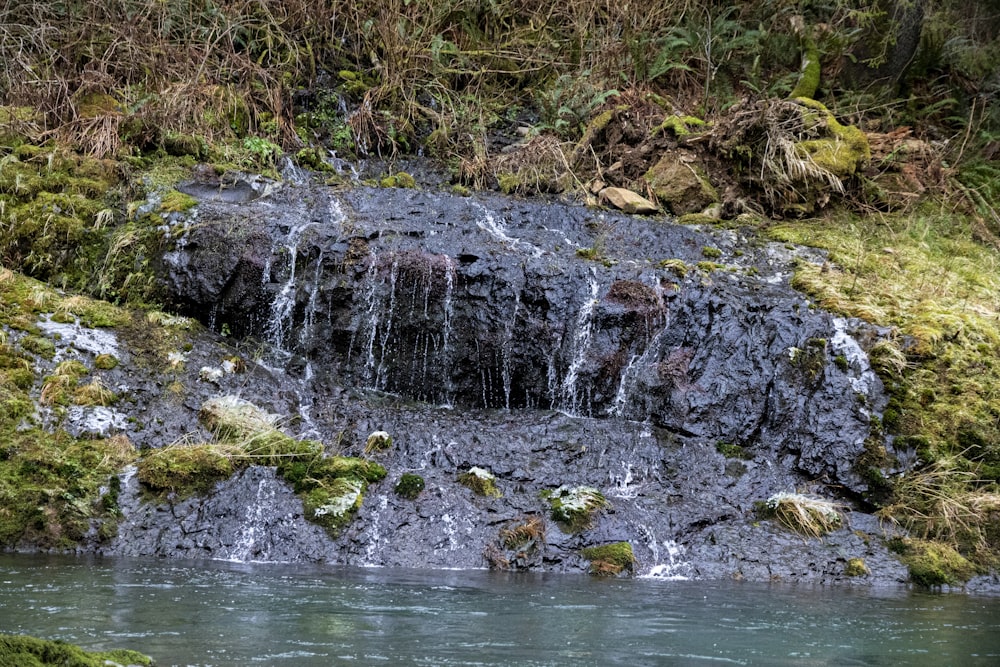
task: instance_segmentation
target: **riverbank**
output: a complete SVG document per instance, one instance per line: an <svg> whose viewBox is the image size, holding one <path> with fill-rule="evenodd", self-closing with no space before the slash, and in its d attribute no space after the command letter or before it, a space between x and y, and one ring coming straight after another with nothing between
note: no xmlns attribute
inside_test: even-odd
<svg viewBox="0 0 1000 667"><path fill-rule="evenodd" d="M997 369L995 153L987 87L962 86L989 58L991 41L975 30L961 52L934 52L935 41L956 26L988 26L988 16L952 21L961 7L931 2L911 76L911 98L870 99L853 88L843 58L852 54L885 73L853 40L883 19L835 3L830 16L761 15L754 4L720 15L633 14L555 13L524 25L501 2L488 17L460 4L448 16L392 5L363 24L349 11L332 35L319 31L305 2L253 12L240 3L223 3L218 12L161 16L167 7L146 7L127 31L95 7L87 18L57 8L9 9L0 45L32 44L7 58L16 77L3 83L0 179L3 442L1 544L29 549L122 548L120 492L137 483L146 508L195 502L160 484L178 471L203 492L235 473L269 494L291 485L289 504L365 517L372 504L402 512L386 485L418 472L438 444L466 438L445 416L442 433L406 440L408 400L465 410L531 410L524 420L545 434L546 410L609 423L648 422L652 435L622 434L640 452L650 436L660 449L643 474L665 494L658 521L679 501L694 528L665 528L644 539L635 516L627 529L580 537L551 563L535 532L562 526L547 504L575 487L597 490L592 508L613 517L620 479L586 473L570 484L552 484L495 463L437 455L440 475L506 469L524 489L506 528L539 550L529 558L494 543L490 562L605 572L608 561L586 564L585 550L628 542L639 563L662 565L668 534L704 538L715 521L771 525L784 493L800 496L794 515L811 521L856 512L883 522L861 531L896 550L918 584L955 584L996 568L1000 542ZM208 400L239 394L268 422L266 455L199 418ZM705 449L710 502L674 500L665 471L688 447ZM388 463L388 481L338 468L309 476L317 451ZM867 547L854 543L828 565L778 567L778 576L841 577ZM368 435L386 429L368 418L385 403L403 402L400 412L382 415L402 453L366 451ZM253 456L297 458L274 476L253 468ZM180 443L199 447L156 460L145 449ZM700 42L733 46L706 69ZM504 415L474 418L500 442ZM649 62L613 45L657 46ZM30 86L36 72L54 72L60 87ZM120 46L54 60L80 44ZM456 517L452 498L422 518ZM247 369L274 376L246 390ZM185 40L195 34L213 36L206 51ZM753 562L736 548L713 559ZM436 490L408 477L419 499ZM157 66L139 66L153 53L168 54ZM618 546L615 568L634 570ZM732 564L712 577L746 575ZM617 25L639 41L612 39ZM404 159L421 151L435 162Z"/></svg>

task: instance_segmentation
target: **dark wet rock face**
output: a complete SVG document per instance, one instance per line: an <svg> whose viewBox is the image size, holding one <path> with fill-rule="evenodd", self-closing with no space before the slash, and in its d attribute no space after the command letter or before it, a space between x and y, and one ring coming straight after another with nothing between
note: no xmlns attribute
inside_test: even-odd
<svg viewBox="0 0 1000 667"><path fill-rule="evenodd" d="M884 579L897 578L889 559L845 529L820 542L757 525L752 504L778 491L835 489L857 498L868 489L855 467L886 398L848 324L815 309L787 286L788 252L753 243L733 231L707 232L659 221L565 206L495 198L463 198L418 191L359 188L344 193L311 186L289 186L251 202L205 198L189 223L172 228L173 247L161 257L161 278L176 307L228 336L259 342L272 373L266 381L242 383L244 398L305 413L302 428L359 455L369 432L383 430L392 435L393 447L377 456L390 476L370 488L356 519L334 539L265 543L247 558L445 567L521 566L583 570L582 547L620 541L631 541L643 569L689 576L833 580L841 577L844 554L880 563ZM562 486L593 486L610 502L584 529L572 533L553 520L541 493ZM191 540L140 537L157 519L131 525L121 539L144 553L196 552L232 558L232 538L221 528L206 527L209 547L187 546ZM255 481L240 478L185 514L184 522L206 526L241 522L225 505L247 506ZM455 480L473 466L495 474L501 498L478 496ZM413 501L392 492L403 473L420 474L427 485ZM545 532L519 553L510 532L532 520ZM285 521L310 526L286 507L267 520L279 537ZM745 453L744 459L727 459L718 451L728 445ZM709 253L726 266L703 262Z"/></svg>

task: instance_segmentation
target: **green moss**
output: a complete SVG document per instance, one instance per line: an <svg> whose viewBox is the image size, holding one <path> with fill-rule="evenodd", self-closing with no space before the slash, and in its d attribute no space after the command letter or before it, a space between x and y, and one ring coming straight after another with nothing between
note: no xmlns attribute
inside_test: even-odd
<svg viewBox="0 0 1000 667"><path fill-rule="evenodd" d="M108 665L135 665L150 666L154 665L153 659L135 651L119 649L107 651L87 651L80 647L57 640L48 640L21 635L0 635L0 665L15 667L104 667Z"/></svg>
<svg viewBox="0 0 1000 667"><path fill-rule="evenodd" d="M235 470L229 451L214 444L202 444L193 446L181 445L171 446L149 452L138 463L138 479L148 490L159 496L164 497L169 494L179 500L194 495L203 495L211 491L215 484L229 478Z"/></svg>
<svg viewBox="0 0 1000 667"><path fill-rule="evenodd" d="M720 219L715 216L702 213L687 213L677 217L677 223L681 225L697 225L701 226L716 225L720 224Z"/></svg>
<svg viewBox="0 0 1000 667"><path fill-rule="evenodd" d="M631 544L627 542L619 542L606 545L587 548L581 551L581 555L591 563L589 572L597 576L616 576L626 571L631 572L636 562Z"/></svg>
<svg viewBox="0 0 1000 667"><path fill-rule="evenodd" d="M505 172L497 174L499 190L505 194L512 194L518 192L522 184L522 179L517 173L511 172Z"/></svg>
<svg viewBox="0 0 1000 667"><path fill-rule="evenodd" d="M818 118L829 136L817 139L802 140L795 144L797 151L804 156L808 156L815 164L843 180L852 176L870 161L871 154L867 137L861 129L855 126L846 126L839 123L834 116L823 104L804 96L798 96L797 103L818 114Z"/></svg>
<svg viewBox="0 0 1000 667"><path fill-rule="evenodd" d="M413 176L405 172L398 172L398 173L384 177L380 182L381 187L388 188L416 188L417 184Z"/></svg>
<svg viewBox="0 0 1000 667"><path fill-rule="evenodd" d="M669 115L656 127L651 132L652 136L669 131L678 138L682 138L692 134L691 127L701 128L707 125L705 121L699 118L691 116Z"/></svg>
<svg viewBox="0 0 1000 667"><path fill-rule="evenodd" d="M494 475L487 470L477 467L472 467L467 472L463 473L458 476L458 482L480 496L498 498L503 495L496 484L496 479Z"/></svg>
<svg viewBox="0 0 1000 667"><path fill-rule="evenodd" d="M97 267L96 261L112 211L104 199L119 177L110 163L76 155L63 150L22 145L0 162L0 225L5 229L0 238L0 263L44 280L54 280L77 289L86 287Z"/></svg>
<svg viewBox="0 0 1000 667"><path fill-rule="evenodd" d="M295 156L295 162L300 166L307 169L318 172L335 172L333 166L326 162L324 152L322 149L315 147L307 147L298 151Z"/></svg>
<svg viewBox="0 0 1000 667"><path fill-rule="evenodd" d="M30 335L22 337L19 342L20 346L27 351L49 360L53 359L55 355L55 344L46 338L39 336Z"/></svg>
<svg viewBox="0 0 1000 667"><path fill-rule="evenodd" d="M895 538L889 541L889 547L900 556L900 560L908 567L912 581L922 586L931 587L943 585L961 585L977 573L977 568L952 547L945 544L925 540L902 538Z"/></svg>
<svg viewBox="0 0 1000 667"><path fill-rule="evenodd" d="M716 450L728 459L746 459L751 458L742 446L722 441L716 443Z"/></svg>
<svg viewBox="0 0 1000 667"><path fill-rule="evenodd" d="M795 87L790 94L789 98L814 98L820 82L821 73L820 54L815 40L807 39L801 65L800 76Z"/></svg>
<svg viewBox="0 0 1000 667"><path fill-rule="evenodd" d="M115 368L119 365L119 361L114 355L104 353L106 354L99 354L95 357L94 364L94 368L101 370L111 370Z"/></svg>
<svg viewBox="0 0 1000 667"><path fill-rule="evenodd" d="M177 213L186 211L197 205L198 201L193 197L184 193L174 190L170 190L163 195L159 207L160 211L164 213Z"/></svg>
<svg viewBox="0 0 1000 667"><path fill-rule="evenodd" d="M365 486L364 481L348 478L335 478L330 480L323 480L301 495L307 518L329 530L335 531L347 524L362 503Z"/></svg>
<svg viewBox="0 0 1000 667"><path fill-rule="evenodd" d="M868 576L870 572L863 558L851 558L846 563L844 569L844 575L851 577L857 577Z"/></svg>
<svg viewBox="0 0 1000 667"><path fill-rule="evenodd" d="M675 259L669 259L661 260L658 264L659 267L673 272L679 279L685 278L689 270L687 263L683 260L674 258Z"/></svg>
<svg viewBox="0 0 1000 667"><path fill-rule="evenodd" d="M561 486L556 489L544 491L541 496L548 501L552 518L560 523L571 532L578 532L590 526L596 513L601 509L610 508L610 504L603 495L595 488L584 486L571 487Z"/></svg>
<svg viewBox="0 0 1000 667"><path fill-rule="evenodd" d="M331 456L319 459L311 469L311 475L318 477L343 478L355 478L370 483L378 482L385 478L387 471L383 466L375 462L355 457Z"/></svg>
<svg viewBox="0 0 1000 667"><path fill-rule="evenodd" d="M303 502L306 518L335 533L352 519L356 510L361 506L368 484L379 481L386 476L385 468L374 462L351 457L334 456L332 457L297 458L287 460L279 465L278 473L291 484Z"/></svg>
<svg viewBox="0 0 1000 667"><path fill-rule="evenodd" d="M101 502L101 487L108 485L109 479L134 459L136 453L127 439L119 437L106 440L76 440L64 433L49 433L36 428L22 429L6 427L0 432L0 546L8 548L27 543L36 548L72 548L90 530L92 521L103 522L111 518Z"/></svg>
<svg viewBox="0 0 1000 667"><path fill-rule="evenodd" d="M410 473L406 473L402 475L394 488L395 493L401 497L410 500L416 499L425 487L425 481L421 476Z"/></svg>
<svg viewBox="0 0 1000 667"><path fill-rule="evenodd" d="M716 259L722 256L722 252L720 249L710 246L706 246L702 248L702 255L709 259Z"/></svg>

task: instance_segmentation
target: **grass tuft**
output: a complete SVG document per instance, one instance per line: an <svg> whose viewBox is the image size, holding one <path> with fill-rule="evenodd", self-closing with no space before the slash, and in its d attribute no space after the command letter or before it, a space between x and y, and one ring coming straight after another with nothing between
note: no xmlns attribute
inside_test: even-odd
<svg viewBox="0 0 1000 667"><path fill-rule="evenodd" d="M819 537L842 527L842 518L836 503L823 499L811 497L796 493L780 492L770 497L757 507L759 512L764 518L774 518L791 530L810 537Z"/></svg>

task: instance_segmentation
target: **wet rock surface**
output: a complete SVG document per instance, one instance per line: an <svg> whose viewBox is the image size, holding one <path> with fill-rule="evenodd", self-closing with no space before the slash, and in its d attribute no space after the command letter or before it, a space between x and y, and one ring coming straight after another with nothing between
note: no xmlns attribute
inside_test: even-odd
<svg viewBox="0 0 1000 667"><path fill-rule="evenodd" d="M301 183L273 189L252 201L206 195L186 220L171 225L169 247L159 259L161 281L175 308L210 327L194 333L173 378L119 370L133 400L126 432L138 446L159 447L198 430L196 410L210 396L237 394L268 411L288 416L287 433L324 440L330 452L362 456L368 434L383 430L393 437L390 449L367 454L386 467L389 476L369 487L356 518L333 538L303 517L301 502L269 468L248 468L204 498L156 504L130 490L118 536L105 553L427 567L501 567L583 571L590 565L579 553L585 546L630 541L642 574L704 578L882 583L905 581L906 571L885 549L879 526L863 510L869 482L857 463L876 436L871 425L887 400L855 336L861 327L818 310L787 285L792 259L822 260L808 252L764 244L733 230L708 230L579 207L485 196L466 198L425 191L358 187L344 192ZM838 500L847 514L842 528L823 538L805 538L756 515L755 504L780 491L798 491ZM594 487L608 502L576 531L554 520L543 492L574 486ZM479 496L457 480L473 466L495 474L500 497ZM412 500L393 491L402 474L420 475L425 488ZM511 547L510 530L529 523L539 529L525 548ZM235 355L247 361L243 372L205 373ZM848 559L863 558L870 575L845 575Z"/></svg>

